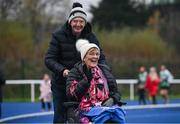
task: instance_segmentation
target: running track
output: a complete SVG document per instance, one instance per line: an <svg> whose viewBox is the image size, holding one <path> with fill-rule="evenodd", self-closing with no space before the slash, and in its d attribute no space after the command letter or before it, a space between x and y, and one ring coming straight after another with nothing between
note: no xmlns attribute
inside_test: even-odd
<svg viewBox="0 0 180 124"><path fill-rule="evenodd" d="M130 123L178 123L180 124L180 99L172 99L174 100L170 100L170 103L166 105L162 104L162 100L159 100L157 105L151 105L150 103L147 105L138 105L137 101L125 101L129 104L123 107L125 109L126 113L126 120L127 124ZM53 115L53 111L51 111L41 112L41 110L40 103L30 103L15 102L11 103L3 103L2 106L2 117L0 120L0 124L1 122L8 123L52 123Z"/></svg>

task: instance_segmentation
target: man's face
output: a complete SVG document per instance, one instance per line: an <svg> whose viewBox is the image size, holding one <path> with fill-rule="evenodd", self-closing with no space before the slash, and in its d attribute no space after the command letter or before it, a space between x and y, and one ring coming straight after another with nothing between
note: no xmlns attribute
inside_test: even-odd
<svg viewBox="0 0 180 124"><path fill-rule="evenodd" d="M70 23L72 30L75 35L79 35L81 33L85 26L85 20L79 17L77 17L73 19L72 20Z"/></svg>
<svg viewBox="0 0 180 124"><path fill-rule="evenodd" d="M91 48L87 53L85 56L84 61L88 68L92 68L97 66L100 55L100 53L98 49L96 48Z"/></svg>

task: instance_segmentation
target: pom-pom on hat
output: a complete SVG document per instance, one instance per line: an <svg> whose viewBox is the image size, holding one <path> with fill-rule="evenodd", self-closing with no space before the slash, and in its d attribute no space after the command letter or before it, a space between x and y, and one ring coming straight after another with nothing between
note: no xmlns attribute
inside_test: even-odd
<svg viewBox="0 0 180 124"><path fill-rule="evenodd" d="M79 39L78 41L77 39L76 46L77 51L79 51L81 55L81 60L83 60L89 49L93 48L97 48L99 51L99 47L95 44L93 43L89 43L89 41L85 39Z"/></svg>
<svg viewBox="0 0 180 124"><path fill-rule="evenodd" d="M87 21L87 15L84 9L83 8L82 4L81 4L77 2L73 3L72 9L69 16L68 22L70 23L72 20L73 19L76 17L80 17L84 19L86 23Z"/></svg>

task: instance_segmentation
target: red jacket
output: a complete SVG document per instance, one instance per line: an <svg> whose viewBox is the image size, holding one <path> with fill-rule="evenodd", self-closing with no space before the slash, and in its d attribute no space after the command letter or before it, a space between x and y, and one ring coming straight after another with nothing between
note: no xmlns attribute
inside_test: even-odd
<svg viewBox="0 0 180 124"><path fill-rule="evenodd" d="M160 77L158 75L157 78L153 80L149 74L146 81L146 85L145 86L150 96L155 96L157 94L160 81Z"/></svg>

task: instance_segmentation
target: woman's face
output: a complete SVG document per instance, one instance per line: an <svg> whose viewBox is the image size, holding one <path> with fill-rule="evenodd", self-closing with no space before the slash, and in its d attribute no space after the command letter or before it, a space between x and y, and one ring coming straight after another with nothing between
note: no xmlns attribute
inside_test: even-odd
<svg viewBox="0 0 180 124"><path fill-rule="evenodd" d="M44 74L43 80L44 79L46 81L48 81L50 78L48 74Z"/></svg>
<svg viewBox="0 0 180 124"><path fill-rule="evenodd" d="M72 32L76 35L80 35L85 26L86 22L85 24L85 20L79 17L77 17L73 19L72 20L70 23L72 30Z"/></svg>
<svg viewBox="0 0 180 124"><path fill-rule="evenodd" d="M156 68L155 67L151 67L150 69L150 73L156 73Z"/></svg>
<svg viewBox="0 0 180 124"><path fill-rule="evenodd" d="M92 68L97 66L98 65L98 61L100 56L100 53L98 49L96 48L91 48L87 53L85 56L84 61L84 62L88 68Z"/></svg>

